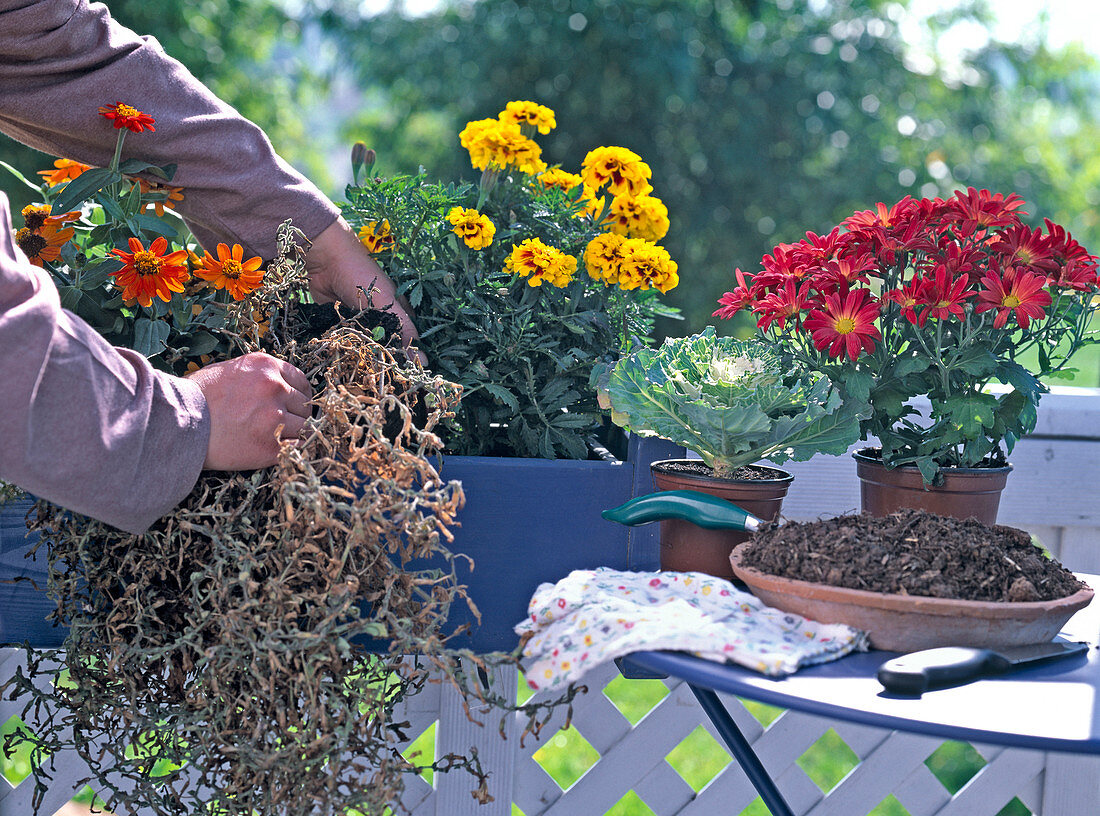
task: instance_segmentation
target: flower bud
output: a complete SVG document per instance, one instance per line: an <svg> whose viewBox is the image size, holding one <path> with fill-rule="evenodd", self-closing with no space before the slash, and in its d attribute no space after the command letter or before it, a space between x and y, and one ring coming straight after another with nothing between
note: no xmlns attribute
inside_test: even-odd
<svg viewBox="0 0 1100 816"><path fill-rule="evenodd" d="M368 175L375 162L376 158L376 152L372 149L368 149L363 141L358 141L353 145L351 153L351 159L353 174L353 183L358 184L358 180L361 169L365 166Z"/></svg>

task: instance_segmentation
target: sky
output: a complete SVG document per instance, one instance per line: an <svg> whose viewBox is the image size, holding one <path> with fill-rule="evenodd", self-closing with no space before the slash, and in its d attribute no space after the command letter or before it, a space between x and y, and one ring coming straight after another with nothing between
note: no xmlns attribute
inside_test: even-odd
<svg viewBox="0 0 1100 816"><path fill-rule="evenodd" d="M1100 44L1094 34L1100 29L1100 2L1091 0L990 0L990 6L997 20L992 32L996 39L1006 42L1028 41L1035 38L1041 18L1045 16L1047 40L1053 48L1060 48L1072 41L1082 42L1093 54L1100 55ZM917 14L930 14L938 10L958 5L958 0L911 0L910 9ZM962 30L955 33L961 42L987 36L982 30Z"/></svg>

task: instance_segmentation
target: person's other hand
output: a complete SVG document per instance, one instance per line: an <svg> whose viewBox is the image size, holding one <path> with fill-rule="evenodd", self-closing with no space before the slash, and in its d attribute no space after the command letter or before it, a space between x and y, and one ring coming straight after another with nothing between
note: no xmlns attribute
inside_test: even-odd
<svg viewBox="0 0 1100 816"><path fill-rule="evenodd" d="M206 400L210 418L210 436L204 470L247 470L270 466L276 462L281 440L297 439L310 413L311 386L304 373L291 364L266 354L255 352L228 361L211 364L186 376L200 387Z"/></svg>
<svg viewBox="0 0 1100 816"><path fill-rule="evenodd" d="M322 303L337 300L355 309L375 308L391 310L400 321L402 344L407 348L419 338L408 303L403 297L397 297L395 286L378 265L343 218L338 219L314 239L306 255L306 268L309 275L311 294L317 302Z"/></svg>

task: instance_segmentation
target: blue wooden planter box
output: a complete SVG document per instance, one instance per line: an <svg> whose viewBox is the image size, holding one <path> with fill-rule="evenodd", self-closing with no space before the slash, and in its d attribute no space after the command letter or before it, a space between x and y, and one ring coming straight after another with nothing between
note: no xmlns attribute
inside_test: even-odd
<svg viewBox="0 0 1100 816"><path fill-rule="evenodd" d="M653 490L649 464L654 460L680 457L684 450L664 441L631 438L626 461L591 461L466 457L446 457L439 471L444 479L462 481L466 499L450 550L468 555L472 563L458 559L457 574L482 615L479 625L463 603L453 611L448 627L450 632L467 623L471 633L453 639L454 646L483 652L514 649L518 642L512 628L527 615L527 605L539 583L556 581L575 569L607 566L622 569L657 569L658 559L658 525L630 528L603 520L600 512ZM43 620L55 608L44 592L47 575L44 549L36 562L23 558L34 542L26 538L25 516L31 502L25 499L0 506L0 644L27 643L39 648L61 647L68 630ZM36 590L28 583L4 583L17 576L31 577L43 590Z"/></svg>
<svg viewBox="0 0 1100 816"><path fill-rule="evenodd" d="M454 645L482 652L514 649L518 643L513 627L526 617L529 600L540 583L555 582L573 570L606 566L621 569L656 570L659 561L658 524L630 528L604 520L600 512L653 490L649 464L660 459L683 456L683 449L663 440L630 438L626 461L591 461L472 457L445 457L439 473L446 480L461 480L467 498L450 551L468 555L473 561L472 569L460 560L457 574L482 615L478 625L466 608L453 610L450 625L471 624L471 635L454 638Z"/></svg>

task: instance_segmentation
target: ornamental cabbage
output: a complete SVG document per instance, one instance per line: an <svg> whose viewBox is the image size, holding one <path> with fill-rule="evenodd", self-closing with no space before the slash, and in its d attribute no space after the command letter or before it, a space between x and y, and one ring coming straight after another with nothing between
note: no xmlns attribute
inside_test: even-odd
<svg viewBox="0 0 1100 816"><path fill-rule="evenodd" d="M842 454L859 438L859 422L866 406L843 402L826 377L793 370L767 343L716 336L713 326L700 333L686 338L669 338L658 348L640 348L618 362L600 378L600 406L610 410L613 423L642 436L660 436L697 452L718 477L731 477L735 469L766 458L774 463L805 460L817 453Z"/></svg>

